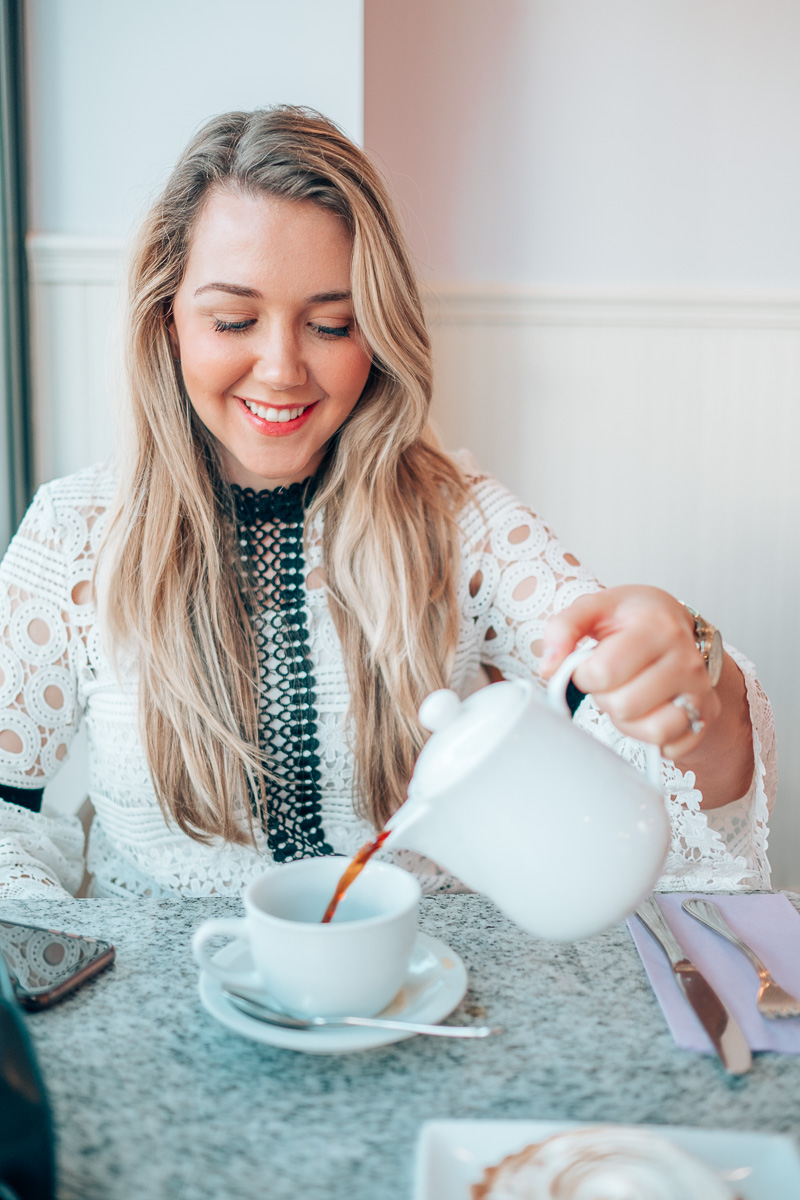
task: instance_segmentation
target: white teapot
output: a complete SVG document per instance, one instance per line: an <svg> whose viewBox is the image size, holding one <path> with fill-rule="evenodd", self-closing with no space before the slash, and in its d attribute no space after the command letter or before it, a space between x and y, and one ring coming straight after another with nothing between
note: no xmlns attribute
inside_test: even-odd
<svg viewBox="0 0 800 1200"><path fill-rule="evenodd" d="M669 845L670 829L661 787L660 757L655 746L646 746L648 777L572 723L564 692L573 670L593 647L582 647L567 658L549 683L546 701L528 681L516 680L489 685L461 701L454 691L440 690L427 697L419 711L420 721L434 733L418 757L406 801L389 821L386 847L405 847L431 858L474 890L488 896L521 927L544 939L569 940L591 935L623 919L650 892L661 871Z"/></svg>

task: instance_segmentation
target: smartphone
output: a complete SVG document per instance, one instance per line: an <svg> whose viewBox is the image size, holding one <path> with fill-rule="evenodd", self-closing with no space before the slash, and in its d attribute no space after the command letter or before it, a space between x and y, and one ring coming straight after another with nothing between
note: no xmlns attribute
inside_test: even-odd
<svg viewBox="0 0 800 1200"><path fill-rule="evenodd" d="M46 1008L56 1003L113 962L115 954L115 947L107 941L19 923L0 921L0 951L7 966L16 997L24 1008L34 1011Z"/></svg>

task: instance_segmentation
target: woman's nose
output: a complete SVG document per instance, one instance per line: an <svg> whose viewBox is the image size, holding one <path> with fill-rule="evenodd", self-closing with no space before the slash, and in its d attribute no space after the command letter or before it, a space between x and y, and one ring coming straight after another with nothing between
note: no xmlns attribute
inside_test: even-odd
<svg viewBox="0 0 800 1200"><path fill-rule="evenodd" d="M257 354L253 367L253 374L258 381L268 384L275 391L287 390L304 384L307 380L308 374L297 340L290 331L277 328L265 333L259 344Z"/></svg>

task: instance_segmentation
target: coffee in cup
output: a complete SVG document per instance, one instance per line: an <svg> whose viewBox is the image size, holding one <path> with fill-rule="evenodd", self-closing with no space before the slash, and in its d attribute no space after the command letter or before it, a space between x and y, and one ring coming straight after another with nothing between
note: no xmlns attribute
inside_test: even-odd
<svg viewBox="0 0 800 1200"><path fill-rule="evenodd" d="M244 893L245 918L213 918L203 922L194 935L192 947L196 961L208 973L233 988L255 994L298 1016L374 1016L388 1006L405 980L416 937L420 888L416 879L401 867L371 860L345 893L332 921L323 925L322 917L349 860L340 856L323 856L275 866L250 884ZM226 968L210 956L206 943L222 934L248 943L254 969L247 971Z"/></svg>

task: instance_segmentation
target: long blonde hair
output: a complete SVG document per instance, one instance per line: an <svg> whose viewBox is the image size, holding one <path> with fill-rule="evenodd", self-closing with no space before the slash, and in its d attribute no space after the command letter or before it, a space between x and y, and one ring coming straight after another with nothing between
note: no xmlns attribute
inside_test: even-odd
<svg viewBox="0 0 800 1200"><path fill-rule="evenodd" d="M352 238L352 291L356 324L374 362L358 404L328 447L323 480L306 519L306 528L322 510L324 570L330 608L341 641L350 690L358 810L379 827L402 801L424 735L415 714L423 697L449 680L457 639L458 511L467 499L466 485L456 465L438 449L427 425L431 393L430 346L415 278L392 202L374 165L332 123L309 109L279 108L225 114L206 123L188 146L142 226L131 265L126 352L130 441L121 457L118 491L98 570L109 644L130 648L138 670L140 727L156 793L164 814L195 839L251 840L253 808L265 823L270 761L259 748L257 659L246 586L234 547L231 503L211 437L193 412L176 370L166 329L173 299L184 274L193 228L210 189L223 187L321 205L342 218Z"/></svg>

